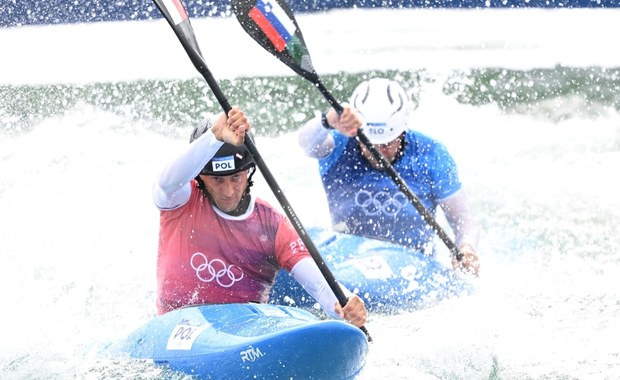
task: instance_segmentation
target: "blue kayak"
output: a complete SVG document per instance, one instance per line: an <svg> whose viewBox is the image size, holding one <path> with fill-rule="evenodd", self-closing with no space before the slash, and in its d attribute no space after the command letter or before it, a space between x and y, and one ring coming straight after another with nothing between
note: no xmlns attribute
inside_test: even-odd
<svg viewBox="0 0 620 380"><path fill-rule="evenodd" d="M335 320L321 320L308 311L292 307L264 304L225 304L195 306L178 309L156 317L129 335L121 346L121 350L132 358L152 361L156 364L189 374L198 379L351 379L358 375L364 365L368 349L367 337L360 329L344 322Z"/></svg>
<svg viewBox="0 0 620 380"><path fill-rule="evenodd" d="M432 256L393 243L346 234L318 228L310 228L306 230L325 262L332 272L337 281L362 298L369 312L391 313L405 310L409 311L421 309L444 299L471 292L473 288L465 276L444 265ZM315 300L284 270L279 272L272 290L270 303L308 308L315 306Z"/></svg>

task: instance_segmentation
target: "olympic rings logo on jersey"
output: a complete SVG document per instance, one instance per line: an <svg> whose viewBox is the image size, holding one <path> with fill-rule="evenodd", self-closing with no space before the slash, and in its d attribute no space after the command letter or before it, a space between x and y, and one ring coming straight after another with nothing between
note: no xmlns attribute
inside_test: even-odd
<svg viewBox="0 0 620 380"><path fill-rule="evenodd" d="M389 216L396 216L401 210L401 209L408 205L408 201L404 194L400 192L393 194L391 194L385 191L380 191L374 194L367 190L359 190L355 196L355 205L363 209L366 215L371 216L382 214Z"/></svg>
<svg viewBox="0 0 620 380"><path fill-rule="evenodd" d="M199 280L203 282L211 282L215 280L221 287L229 288L244 277L244 274L240 267L232 264L228 266L220 259L214 259L209 261L205 255L199 252L195 252L190 259L191 267L196 271L196 275Z"/></svg>

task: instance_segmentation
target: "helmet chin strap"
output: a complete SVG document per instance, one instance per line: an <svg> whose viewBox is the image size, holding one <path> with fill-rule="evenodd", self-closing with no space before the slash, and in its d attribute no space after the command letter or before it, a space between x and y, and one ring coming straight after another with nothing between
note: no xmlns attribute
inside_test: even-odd
<svg viewBox="0 0 620 380"><path fill-rule="evenodd" d="M198 183L198 187L201 191L204 197L207 197L213 205L219 209L224 213L233 216L239 216L243 214L247 211L251 201L250 190L253 184L252 177L256 171L256 167L252 166L250 169L250 173L248 176L248 180L246 188L241 198L239 203L235 209L227 212L219 208L211 195L207 190L203 180L199 176L195 177Z"/></svg>
<svg viewBox="0 0 620 380"><path fill-rule="evenodd" d="M404 132L400 135L401 139L400 145L398 151L393 161L393 163L396 163L400 158L404 156L405 149L408 143L406 140L405 134Z"/></svg>

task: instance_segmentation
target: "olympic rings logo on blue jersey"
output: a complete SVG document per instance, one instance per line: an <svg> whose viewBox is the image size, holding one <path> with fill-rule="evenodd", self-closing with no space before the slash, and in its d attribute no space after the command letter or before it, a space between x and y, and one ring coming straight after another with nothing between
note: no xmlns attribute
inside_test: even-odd
<svg viewBox="0 0 620 380"><path fill-rule="evenodd" d="M244 277L244 274L240 267L232 264L228 266L220 259L214 259L209 261L205 255L199 252L195 252L190 259L191 266L196 272L196 276L200 281L209 283L215 280L220 287L229 288ZM199 264L198 265L194 264L196 260Z"/></svg>
<svg viewBox="0 0 620 380"><path fill-rule="evenodd" d="M392 194L385 191L380 191L374 194L367 190L359 190L355 195L355 205L361 208L367 216L373 216L381 214L392 217L398 214L409 202L403 193L399 192Z"/></svg>

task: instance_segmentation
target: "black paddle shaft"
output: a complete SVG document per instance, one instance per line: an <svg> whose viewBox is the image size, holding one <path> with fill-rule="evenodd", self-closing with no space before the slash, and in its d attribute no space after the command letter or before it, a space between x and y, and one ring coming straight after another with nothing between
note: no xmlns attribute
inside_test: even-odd
<svg viewBox="0 0 620 380"><path fill-rule="evenodd" d="M311 83L317 88L339 115L343 112L343 108L321 81L312 64L311 58L300 29L292 11L284 0L271 0L269 9L260 6L259 0L232 0L233 10L242 27L258 44ZM359 129L356 137L371 153L383 169L392 179L398 187L407 197L426 222L436 233L459 262L463 256L456 245L421 202L394 168L367 138L362 129Z"/></svg>
<svg viewBox="0 0 620 380"><path fill-rule="evenodd" d="M174 31L195 67L204 78L224 111L227 115L232 107L208 68L199 48L195 35L185 8L180 0L173 0L174 9L168 9L162 0L153 0ZM252 156L263 176L311 255L316 264L341 305L345 306L348 300L332 273L297 216L253 142L249 139L245 139L244 144ZM365 327L360 327L366 335L368 340L373 341Z"/></svg>

